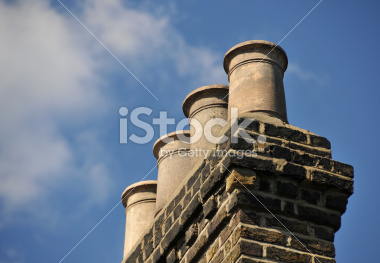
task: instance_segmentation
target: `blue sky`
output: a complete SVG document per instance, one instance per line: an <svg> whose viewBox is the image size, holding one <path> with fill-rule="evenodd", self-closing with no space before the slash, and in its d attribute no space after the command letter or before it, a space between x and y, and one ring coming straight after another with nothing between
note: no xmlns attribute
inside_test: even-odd
<svg viewBox="0 0 380 263"><path fill-rule="evenodd" d="M150 107L154 112L142 119L151 122L163 110L178 121L184 117L181 109L182 101L191 90L203 85L228 83L222 65L224 53L237 43L254 39L263 39L278 43L319 1L224 1L195 3L190 0L161 2L108 0L62 1L70 10L158 99L149 94L115 58L57 1L2 1L0 3L0 61L1 65L0 92L0 257L0 263L45 262L58 262L119 202L121 193L129 185L140 180L156 165L151 146L159 136L157 128L154 141L145 145L119 144L119 107L124 106L130 109L143 106ZM355 193L349 200L347 212L342 216L342 227L336 235L337 262L375 262L380 228L379 194L378 187L380 183L377 166L379 142L379 60L378 43L380 39L379 22L380 3L376 1L324 1L280 43L289 57L289 66L284 79L289 123L326 137L331 141L333 159L353 165L355 169ZM123 207L120 203L62 262L120 262L122 258L125 219ZM131 128L129 132L143 135L142 130ZM156 179L157 169L145 178ZM174 131L174 124L168 131Z"/></svg>

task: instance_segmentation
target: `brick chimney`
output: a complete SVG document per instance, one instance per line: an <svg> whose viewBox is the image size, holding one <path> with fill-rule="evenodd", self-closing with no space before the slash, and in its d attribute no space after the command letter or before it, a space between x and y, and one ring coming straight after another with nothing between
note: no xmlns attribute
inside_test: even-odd
<svg viewBox="0 0 380 263"><path fill-rule="evenodd" d="M282 78L287 66L287 58L285 52L273 43L265 41L249 41L240 44L228 51L225 57L224 66L230 80L228 108L238 108L238 116L230 115L231 122L220 132L228 139L206 146L215 151L210 151L206 158L197 162L181 172L181 179L156 215L151 226L139 238L122 262L167 263L219 262L226 263L234 262L245 263L335 263L334 236L341 226L341 217L345 212L348 199L353 192L353 167L331 159L330 142L325 138L287 123L284 89Z"/></svg>

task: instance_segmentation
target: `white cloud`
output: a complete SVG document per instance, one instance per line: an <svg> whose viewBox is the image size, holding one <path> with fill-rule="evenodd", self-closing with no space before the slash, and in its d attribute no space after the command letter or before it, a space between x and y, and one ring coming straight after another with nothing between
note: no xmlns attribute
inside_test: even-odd
<svg viewBox="0 0 380 263"><path fill-rule="evenodd" d="M0 211L3 216L0 220L0 226L12 221L11 217L20 212L28 213L33 217L48 217L53 222L59 218L58 211L35 211L37 206L55 207L49 199L61 185L67 186L71 182L83 186L85 199L73 210L101 204L108 198L112 187L109 174L111 166L104 157L103 149L98 148L99 131L104 127L92 119L94 115L105 115L113 103L101 86L108 81L99 73L100 69L108 69L111 61L118 66L113 59L79 23L67 11L59 12L44 0L24 1L12 3L0 2L0 32L3 37L0 43L0 66L2 73L0 80L0 97L3 101L0 105L0 138ZM158 15L127 7L119 0L102 1L96 0L85 2L77 15L82 21L120 60L135 63L137 70L146 70L154 62L155 66L170 63L175 70L174 75L200 80L207 84L221 83L226 77L221 65L217 65L217 55L208 49L187 44L182 35L170 25L170 15L162 12ZM71 129L75 131L68 138L67 131ZM45 203L37 205L41 200Z"/></svg>
<svg viewBox="0 0 380 263"><path fill-rule="evenodd" d="M76 154L69 142L62 134L62 128L86 120L94 111L93 105L97 105L96 110L101 110L108 103L102 96L99 86L95 85L96 77L94 73L96 64L90 53L84 47L85 39L78 38L78 34L71 27L71 22L55 11L44 1L23 1L12 4L0 3L0 32L4 37L0 44L0 66L2 70L2 76L0 80L0 96L2 100L0 107L0 120L2 124L0 128L1 143L0 160L0 197L3 211L11 214L33 209L35 202L52 194L50 188L51 184L60 182L72 173L74 159ZM88 180L98 180L100 176L94 163L88 166ZM23 207L27 199L29 203L27 208ZM102 173L107 173L107 169L103 169Z"/></svg>
<svg viewBox="0 0 380 263"><path fill-rule="evenodd" d="M170 25L170 16L166 14L155 15L140 11L128 8L122 4L122 1L116 0L105 1L97 0L88 1L85 10L84 21L103 42L108 47L123 58L127 58L128 62L135 67L142 65L146 66L153 62L162 61L169 61L177 71L176 74L183 76L190 76L210 84L219 83L225 80L226 76L221 65L217 64L217 58L220 56L207 49L200 47L195 47L187 44L181 34Z"/></svg>
<svg viewBox="0 0 380 263"><path fill-rule="evenodd" d="M326 86L328 84L329 78L327 74L314 72L311 71L301 67L297 64L291 63L289 63L286 73L287 74L291 74L303 81L315 83L317 86L322 87Z"/></svg>

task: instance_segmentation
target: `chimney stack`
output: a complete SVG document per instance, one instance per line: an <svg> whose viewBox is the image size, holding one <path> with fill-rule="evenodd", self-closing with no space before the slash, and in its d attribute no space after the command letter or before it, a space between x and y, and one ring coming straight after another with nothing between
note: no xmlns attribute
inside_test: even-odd
<svg viewBox="0 0 380 263"><path fill-rule="evenodd" d="M150 226L153 221L154 217L154 213L156 204L156 197L157 181L142 181L131 185L126 188L121 197L122 202L125 208L126 222L125 233L124 254L123 252L124 258L130 254L131 250L137 241L143 236Z"/></svg>
<svg viewBox="0 0 380 263"><path fill-rule="evenodd" d="M160 211L170 199L177 188L182 182L187 173L191 170L191 158L187 156L190 148L190 142L189 138L191 132L187 130L182 131L176 131L163 136L156 141L153 147L153 153L157 160L158 173L157 190L156 213L157 215Z"/></svg>
<svg viewBox="0 0 380 263"><path fill-rule="evenodd" d="M205 135L205 133L210 133L214 137L218 137L221 126L227 125L228 105L228 95L229 87L225 85L218 84L214 85L210 85L201 87L188 94L183 103L183 111L185 115L189 120L190 128L190 149L198 154L192 160L192 165L205 158L202 150L207 150L211 148L213 144ZM210 125L218 123L212 127Z"/></svg>
<svg viewBox="0 0 380 263"><path fill-rule="evenodd" d="M288 124L283 83L283 75L287 66L287 57L282 48L268 41L257 40L244 42L234 47L225 55L224 64L230 83L229 87L222 85L210 85L196 89L187 96L183 104L183 110L193 130L170 133L158 139L153 148L158 167L157 198L154 221L141 241L122 263L178 262L185 263L205 262L252 263L335 263L334 236L341 226L341 218L346 209L348 199L353 193L354 167L331 159L331 143L325 138L306 130ZM230 122L220 135L217 126L213 137L221 137L216 145L201 134L199 142L195 136L195 126L207 127L209 121L219 117L223 123ZM193 150L197 148L209 150L216 146L217 154L208 154L202 162L199 157L193 160ZM235 132L235 123L241 124ZM255 139L260 144L257 148ZM141 218L140 213L134 218Z"/></svg>
<svg viewBox="0 0 380 263"><path fill-rule="evenodd" d="M230 83L229 104L229 120L234 116L230 116L231 108L238 108L239 114L247 112L258 112L268 114L278 118L287 123L287 116L283 78L288 62L286 53L282 48L271 42L262 40L254 40L241 43L231 48L226 54L224 58L224 68L227 74Z"/></svg>

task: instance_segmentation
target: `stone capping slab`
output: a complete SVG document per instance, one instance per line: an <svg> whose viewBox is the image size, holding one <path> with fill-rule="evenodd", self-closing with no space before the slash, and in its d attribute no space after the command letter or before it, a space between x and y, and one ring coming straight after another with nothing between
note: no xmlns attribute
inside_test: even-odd
<svg viewBox="0 0 380 263"><path fill-rule="evenodd" d="M341 175L319 169L313 167L309 167L289 162L284 159L280 159L258 155L256 156L244 154L240 154L238 151L230 150L235 152L235 156L230 158L232 163L241 166L256 170L269 172L296 180L300 182L307 180L324 188L328 188L339 190L349 194L350 196L353 192L353 182L351 177Z"/></svg>
<svg viewBox="0 0 380 263"><path fill-rule="evenodd" d="M182 215L174 219L172 227L163 233L163 225L167 218L177 211L183 214L189 204L184 204L185 195L191 196L193 200L200 201L196 205L201 205L207 201L214 184L225 178L219 175L226 172L226 168L230 169L231 165L235 165L268 172L292 179L298 182L308 181L338 192L342 191L352 195L353 188L351 176L342 176L338 171L349 169L353 177L353 172L350 166L334 161L340 167L330 172L313 167L309 167L288 161L282 158L275 158L272 156L264 156L240 155L237 159L238 151L231 149L230 138L230 127L224 127L220 133L229 137L228 141L215 145L215 149L223 150L227 150L227 157L213 156L211 151L205 159L197 163L193 168L186 176L182 184L176 190L171 201L167 203L163 209L156 216L150 228L144 236L140 239L132 250L132 253L122 261L123 263L138 262L157 262L163 257L171 251L170 242L165 245L165 252L160 244L172 229L177 228L177 230L172 232L180 233L183 225L178 227L175 223L180 222ZM249 132L254 132L265 135L266 130L272 137L281 140L286 140L290 143L323 149L331 156L330 145L327 139L316 135L308 131L287 124L279 125L278 120L265 122L261 120L256 120L244 129ZM141 252L146 248L149 248L157 233L161 234L158 246L154 248L153 252L149 255ZM201 183L200 188L196 193L192 191L199 179ZM296 149L288 148L302 155L302 150ZM244 121L245 117L239 117L238 122ZM202 189L209 191L202 196ZM214 173L216 176L209 176Z"/></svg>
<svg viewBox="0 0 380 263"><path fill-rule="evenodd" d="M246 127L245 130L257 132L263 135L272 137L279 138L298 143L310 146L315 147L323 148L329 150L331 149L331 145L329 141L324 137L315 134L309 131L286 123L278 120L278 119L273 117L251 113L243 113L238 116L237 120L239 124L247 119L251 119L254 121Z"/></svg>

